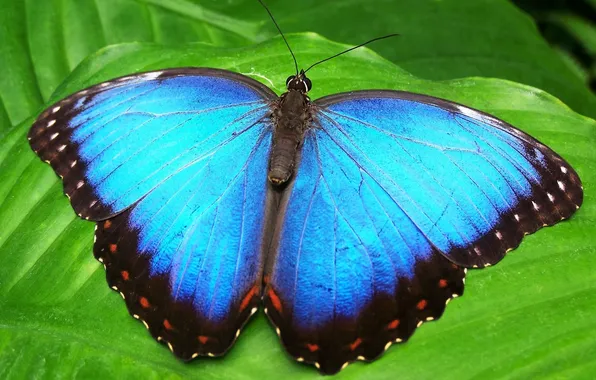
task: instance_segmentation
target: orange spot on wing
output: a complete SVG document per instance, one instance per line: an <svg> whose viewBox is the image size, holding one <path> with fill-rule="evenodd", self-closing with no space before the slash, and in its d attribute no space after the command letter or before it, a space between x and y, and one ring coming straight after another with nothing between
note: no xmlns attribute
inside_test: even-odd
<svg viewBox="0 0 596 380"><path fill-rule="evenodd" d="M273 290L273 289L270 288L268 292L268 295L274 308L280 313L282 312L282 307L281 302L279 298Z"/></svg>
<svg viewBox="0 0 596 380"><path fill-rule="evenodd" d="M110 244L109 247L109 249L111 253L115 253L117 249L117 245L115 244Z"/></svg>
<svg viewBox="0 0 596 380"><path fill-rule="evenodd" d="M423 299L417 303L416 308L419 310L423 310L425 309L427 305L427 301Z"/></svg>
<svg viewBox="0 0 596 380"><path fill-rule="evenodd" d="M400 320L398 319L396 319L392 321L387 325L387 329L391 330L395 329L399 326L400 322Z"/></svg>
<svg viewBox="0 0 596 380"><path fill-rule="evenodd" d="M198 336L198 339L201 344L203 344L207 343L210 338L207 336L200 335L202 336Z"/></svg>
<svg viewBox="0 0 596 380"><path fill-rule="evenodd" d="M121 276L123 280L128 281L129 279L129 272L127 271L121 271Z"/></svg>
<svg viewBox="0 0 596 380"><path fill-rule="evenodd" d="M144 308L147 308L151 306L147 298L143 297L140 297L139 300L140 305Z"/></svg>
<svg viewBox="0 0 596 380"><path fill-rule="evenodd" d="M110 220L106 220L104 223L104 229L108 229L110 228L112 224Z"/></svg>
<svg viewBox="0 0 596 380"><path fill-rule="evenodd" d="M247 307L254 296L258 291L258 286L255 285L254 287L250 289L250 290L243 299L240 305L239 311L241 312L247 308L245 307Z"/></svg>
<svg viewBox="0 0 596 380"><path fill-rule="evenodd" d="M166 330L172 330L173 328L173 327L170 322L166 319L164 319L163 323L163 327L164 326Z"/></svg>
<svg viewBox="0 0 596 380"><path fill-rule="evenodd" d="M316 351L320 348L319 347L317 344L306 344L307 349L311 352L315 352Z"/></svg>
<svg viewBox="0 0 596 380"><path fill-rule="evenodd" d="M440 279L439 282L439 287L442 288L443 288L447 287L448 283L446 279Z"/></svg>
<svg viewBox="0 0 596 380"><path fill-rule="evenodd" d="M362 342L362 340L361 338L357 338L354 342L350 344L350 350L354 351Z"/></svg>

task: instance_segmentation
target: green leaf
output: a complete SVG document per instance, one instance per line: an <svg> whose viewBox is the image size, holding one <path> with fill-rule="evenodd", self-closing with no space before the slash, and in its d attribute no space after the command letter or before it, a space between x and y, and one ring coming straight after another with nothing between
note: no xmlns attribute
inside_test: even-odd
<svg viewBox="0 0 596 380"><path fill-rule="evenodd" d="M596 122L575 113L557 99L537 89L502 80L478 78L431 82L411 75L366 48L334 60L312 72L313 99L332 93L359 89L382 88L412 91L441 97L492 113L524 130L561 153L580 174L586 189L584 205L571 220L537 232L495 267L469 272L465 296L450 303L440 321L424 324L408 343L391 347L383 357L371 364L354 363L337 376L341 378L562 378L587 378L596 371L596 330L594 293L596 258L596 208L591 190L596 183ZM0 378L16 379L40 377L55 378L233 378L248 379L268 377L320 378L315 369L295 362L285 354L274 331L259 312L247 326L233 349L222 359L200 358L189 364L180 363L167 349L153 340L142 325L129 316L119 295L108 288L101 265L92 258L93 224L77 218L62 193L61 184L49 166L41 162L29 148L26 137L32 118L10 131L0 142L0 247ZM105 48L84 61L60 87L51 100L56 100L89 85L124 74L160 68L193 65L228 69L248 75L282 92L290 64L281 38L276 38L248 48L229 49L197 44L168 48L143 42ZM312 62L324 51L338 51L346 47L309 33L288 36L299 57Z"/></svg>
<svg viewBox="0 0 596 380"><path fill-rule="evenodd" d="M590 56L594 59L596 59L596 25L589 20L570 13L560 12L548 14L544 18L545 20L561 27L572 35L581 45Z"/></svg>
<svg viewBox="0 0 596 380"><path fill-rule="evenodd" d="M569 68L569 69L585 83L588 83L591 74L589 70L582 65L577 58L577 57L572 54L566 50L560 47L553 47L554 51L558 54L561 59Z"/></svg>
<svg viewBox="0 0 596 380"><path fill-rule="evenodd" d="M327 1L309 0L293 1L269 0L268 4L284 32L315 32L333 40L354 44L385 34L400 32L398 39L374 43L370 47L401 67L422 78L440 80L477 76L503 78L543 89L558 97L578 112L596 117L596 98L581 81L542 39L531 19L505 0L407 0ZM30 0L24 1L0 0L0 72L0 134L37 112L56 88L84 57L107 45L128 42L158 42L170 46L193 42L204 42L220 46L234 47L245 46L277 35L277 31L266 13L256 0L100 0ZM298 57L300 64L306 65L337 52L324 50L310 57ZM291 68L290 55L280 51L286 58L284 67Z"/></svg>

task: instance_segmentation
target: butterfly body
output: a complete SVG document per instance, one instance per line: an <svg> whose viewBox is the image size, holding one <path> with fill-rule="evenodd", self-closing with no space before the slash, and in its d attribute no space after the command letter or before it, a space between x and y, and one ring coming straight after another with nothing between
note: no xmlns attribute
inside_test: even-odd
<svg viewBox="0 0 596 380"><path fill-rule="evenodd" d="M273 108L272 119L274 127L273 136L273 142L270 161L270 167L268 177L271 183L276 185L280 185L286 182L292 174L296 163L298 153L303 141L304 134L310 125L312 118L309 99L302 91L292 89L281 96Z"/></svg>
<svg viewBox="0 0 596 380"><path fill-rule="evenodd" d="M97 222L94 256L105 265L108 284L123 295L130 313L144 323L154 337L183 359L224 354L231 346L249 317L262 305L288 352L299 361L313 363L324 373L335 373L354 360L374 360L394 342L405 342L422 322L441 317L447 301L463 293L464 268L494 265L528 233L570 217L584 200L580 177L559 155L523 132L485 113L429 96L386 90L357 91L310 100L306 94L312 86L303 72L287 79L288 91L279 98L264 85L245 76L220 69L184 68L137 74L116 79L85 89L49 107L35 122L28 135L33 150L63 178L65 190L77 215Z"/></svg>

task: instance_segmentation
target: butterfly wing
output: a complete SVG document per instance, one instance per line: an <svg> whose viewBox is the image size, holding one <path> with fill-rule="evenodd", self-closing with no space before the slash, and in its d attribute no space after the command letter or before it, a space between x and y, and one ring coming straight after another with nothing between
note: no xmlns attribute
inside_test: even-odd
<svg viewBox="0 0 596 380"><path fill-rule="evenodd" d="M498 262L508 250L517 246L525 234L570 216L582 202L582 190L578 176L569 165L551 150L517 129L478 111L433 98L390 91L372 91L332 96L319 100L316 124L307 134L297 175L287 196L285 218L270 253L274 256L266 274L265 307L289 352L300 360L313 363L324 373L335 373L353 359L373 360L392 343L406 340L421 322L440 317L449 299L463 292L464 267L484 266Z"/></svg>
<svg viewBox="0 0 596 380"><path fill-rule="evenodd" d="M94 254L104 264L109 285L123 295L131 315L142 321L154 337L166 344L179 358L188 359L201 355L221 355L231 346L243 325L259 304L262 274L261 242L265 205L266 176L271 137L268 102L275 97L266 87L248 78L228 72L205 69L184 69L142 74L101 84L78 93L49 108L33 126L29 135L33 149L63 177L66 191L75 210L86 218L97 220Z"/></svg>
<svg viewBox="0 0 596 380"><path fill-rule="evenodd" d="M53 105L43 112L33 125L28 135L31 147L40 157L51 165L64 182L64 191L76 213L85 219L100 220L118 214L175 173L203 155L207 155L262 117L269 109L268 102L277 97L267 87L245 76L222 70L195 68L186 68L151 72L128 76L108 81L78 92Z"/></svg>

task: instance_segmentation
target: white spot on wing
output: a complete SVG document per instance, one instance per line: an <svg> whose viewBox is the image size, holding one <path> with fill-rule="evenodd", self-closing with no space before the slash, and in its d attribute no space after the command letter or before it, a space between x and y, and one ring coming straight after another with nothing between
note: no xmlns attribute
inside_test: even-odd
<svg viewBox="0 0 596 380"><path fill-rule="evenodd" d="M54 119L52 120L50 120L47 125L47 127L50 127L56 123L56 120Z"/></svg>
<svg viewBox="0 0 596 380"><path fill-rule="evenodd" d="M550 201L553 202L554 202L554 198L555 199L553 195L549 193L547 193L547 195Z"/></svg>
<svg viewBox="0 0 596 380"><path fill-rule="evenodd" d="M77 164L77 160L76 160L72 162L71 161L70 167L72 168Z"/></svg>
<svg viewBox="0 0 596 380"><path fill-rule="evenodd" d="M459 112L464 115L468 116L475 119L482 119L482 115L481 115L477 112L469 108L459 105L455 105Z"/></svg>
<svg viewBox="0 0 596 380"><path fill-rule="evenodd" d="M76 186L76 190L77 189L81 188L84 184L84 181L79 181Z"/></svg>
<svg viewBox="0 0 596 380"><path fill-rule="evenodd" d="M562 181L558 180L557 182L559 187L562 191L565 191L565 185Z"/></svg>
<svg viewBox="0 0 596 380"><path fill-rule="evenodd" d="M517 222L518 221L519 223L520 219L520 218L518 214L515 214L514 216Z"/></svg>
<svg viewBox="0 0 596 380"><path fill-rule="evenodd" d="M155 72L148 73L143 76L144 79L152 80L156 79L161 75L164 73L161 71L157 71Z"/></svg>
<svg viewBox="0 0 596 380"><path fill-rule="evenodd" d="M496 231L495 233L496 237L500 240L502 240L503 237L501 233L499 232L501 231Z"/></svg>
<svg viewBox="0 0 596 380"><path fill-rule="evenodd" d="M562 166L561 165L561 169L560 167L562 173L566 174L568 170L566 167Z"/></svg>
<svg viewBox="0 0 596 380"><path fill-rule="evenodd" d="M50 140L54 140L59 134L60 133L55 133L50 136Z"/></svg>
<svg viewBox="0 0 596 380"><path fill-rule="evenodd" d="M533 207L537 212L540 208L533 200L532 202Z"/></svg>
<svg viewBox="0 0 596 380"><path fill-rule="evenodd" d="M63 145L57 148L58 152L62 152L66 147L66 145Z"/></svg>

